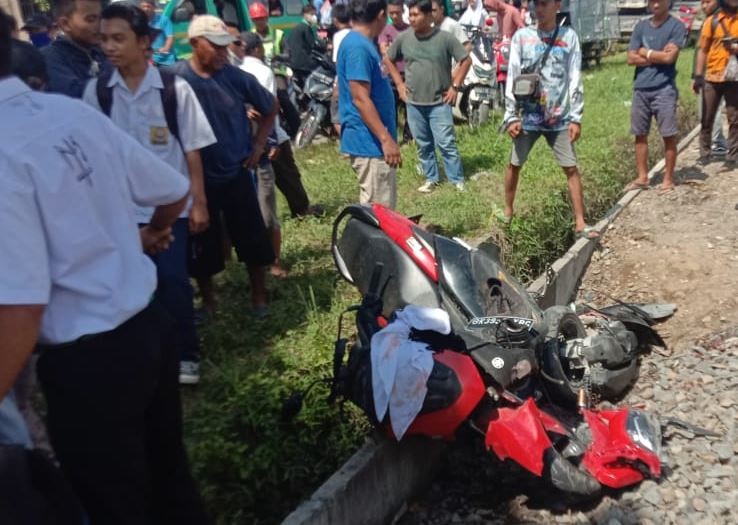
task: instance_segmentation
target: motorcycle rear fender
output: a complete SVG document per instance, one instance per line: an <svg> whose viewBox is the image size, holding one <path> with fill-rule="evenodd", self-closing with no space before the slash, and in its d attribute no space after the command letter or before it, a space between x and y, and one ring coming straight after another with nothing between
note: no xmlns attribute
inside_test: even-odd
<svg viewBox="0 0 738 525"><path fill-rule="evenodd" d="M417 434L452 441L457 430L469 417L485 394L485 386L477 368L469 356L453 351L443 351L434 354L434 360L444 364L453 370L462 388L461 394L450 407L417 416L407 431L406 435ZM391 427L387 429L391 434Z"/></svg>
<svg viewBox="0 0 738 525"><path fill-rule="evenodd" d="M583 415L592 435L592 442L585 452L582 462L583 466L603 485L612 488L621 488L635 484L643 480L646 476L635 466L640 464L646 467L651 477L656 478L660 477L661 471L660 459L656 454L636 445L626 430L626 425L629 409L622 408L614 410L582 410Z"/></svg>
<svg viewBox="0 0 738 525"><path fill-rule="evenodd" d="M406 217L390 209L378 204L372 204L372 210L379 223L380 227L401 249L407 253L433 282L438 282L438 270L434 254L429 247L416 236L414 230L419 227Z"/></svg>
<svg viewBox="0 0 738 525"><path fill-rule="evenodd" d="M502 460L509 458L534 474L541 477L544 466L544 452L552 446L543 422L543 418L550 424L551 416L543 416L533 400L529 398L524 404L516 408L501 408L497 410L497 417L489 421L484 444L493 451Z"/></svg>

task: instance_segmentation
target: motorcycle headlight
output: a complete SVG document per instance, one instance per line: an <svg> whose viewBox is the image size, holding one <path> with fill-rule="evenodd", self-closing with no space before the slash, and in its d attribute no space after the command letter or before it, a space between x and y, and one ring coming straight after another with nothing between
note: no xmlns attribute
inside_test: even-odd
<svg viewBox="0 0 738 525"><path fill-rule="evenodd" d="M631 410L628 415L626 422L626 430L633 441L640 447L655 454L656 456L660 457L662 448L661 444L662 440L661 425L654 415L644 412L636 410Z"/></svg>

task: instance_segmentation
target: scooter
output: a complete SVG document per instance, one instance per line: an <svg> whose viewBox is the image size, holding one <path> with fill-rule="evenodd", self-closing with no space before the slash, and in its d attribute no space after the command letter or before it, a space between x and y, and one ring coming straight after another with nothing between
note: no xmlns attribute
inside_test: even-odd
<svg viewBox="0 0 738 525"><path fill-rule="evenodd" d="M370 277L376 262L382 262L393 283L383 297L383 314L387 319L397 310L409 305L443 309L448 313L453 330L471 347L486 342L525 350L531 365L519 364L534 369L530 355L540 364L543 379L554 395L556 404L575 406L580 388L587 388L587 394L614 401L636 380L639 370L639 357L653 345L665 347L663 340L647 321L635 315L614 314L602 317L594 327L586 328L578 316L566 307L556 306L542 310L522 286L500 263L496 246L489 249L472 248L460 240L429 233L409 219L378 204L367 206L349 206L340 213L334 225L332 241L333 258L340 274L363 294L368 293Z"/></svg>
<svg viewBox="0 0 738 525"><path fill-rule="evenodd" d="M350 400L391 437L396 437L389 415L379 420L374 406L371 347L373 336L392 321L395 311L409 305L443 309L448 315L453 332L448 335L412 329L410 339L426 344L434 362L422 407L403 435L421 435L452 441L461 426L466 425L483 435L486 447L502 460L508 458L565 493L580 497L593 497L604 487L622 488L661 474L661 433L659 420L653 414L628 408L601 410L589 406L593 392L587 384L578 388L574 404L565 403L563 408L553 398L548 386L559 379L545 376L545 354L556 355L572 341L566 332L555 338L544 314L524 290L501 266L493 250L472 249L461 241L429 233L409 219L380 205L347 207L333 224L332 251L339 273L363 293L362 303L345 311L339 319L339 329L334 354L331 400ZM355 312L357 337L353 342L341 334L345 314ZM614 344L618 334L625 337L629 330L613 326L612 333L600 341ZM610 352L603 343L596 352Z"/></svg>
<svg viewBox="0 0 738 525"><path fill-rule="evenodd" d="M335 66L327 55L321 52L313 51L313 56L319 65L306 77L302 90L302 95L305 101L302 105L306 106L306 112L303 116L294 141L296 148L300 149L310 144L321 127L328 136L333 133L330 118L330 103L336 76Z"/></svg>
<svg viewBox="0 0 738 525"><path fill-rule="evenodd" d="M472 129L476 128L488 121L490 112L499 108L495 104L494 96L496 88L495 69L491 43L487 28L492 24L483 27L472 25L464 25L463 27L469 37L472 48L470 54L472 64L464 80L463 86L454 106L454 117L467 120ZM487 21L493 21L490 17Z"/></svg>

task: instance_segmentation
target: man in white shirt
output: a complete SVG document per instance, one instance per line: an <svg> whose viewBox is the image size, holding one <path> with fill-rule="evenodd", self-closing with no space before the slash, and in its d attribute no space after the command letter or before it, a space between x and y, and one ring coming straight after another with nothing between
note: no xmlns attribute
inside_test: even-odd
<svg viewBox="0 0 738 525"><path fill-rule="evenodd" d="M446 15L444 3L442 0L432 0L432 12L434 25L441 30L449 33L456 37L463 46L470 52L471 47L470 40L463 27L454 19Z"/></svg>
<svg viewBox="0 0 738 525"><path fill-rule="evenodd" d="M48 430L58 461L93 523L118 524L165 523L205 523L204 512L190 473L182 440L176 352L170 343L171 321L151 299L156 287L156 268L141 248L155 253L168 247L172 225L187 202L189 183L186 178L146 150L99 113L71 98L34 92L10 73L10 30L0 10L0 171L0 222L4 230L0 245L0 390L0 398L4 397L37 343L40 353L37 370L46 402ZM131 202L156 208L149 224L139 230Z"/></svg>
<svg viewBox="0 0 738 525"><path fill-rule="evenodd" d="M332 11L332 16L333 24L336 30L332 39L332 60L335 65L337 62L338 52L342 41L351 30L351 19L348 4L337 4ZM338 99L339 99L337 78L333 90L330 106L330 112L331 120L336 134L339 138L341 134L341 128L339 116Z"/></svg>
<svg viewBox="0 0 738 525"><path fill-rule="evenodd" d="M279 117L275 118L273 143L268 144L268 150L262 158L256 169L257 179L257 195L260 209L265 226L270 233L275 260L270 266L270 273L276 277L283 278L287 276L287 271L281 264L280 260L282 239L281 234L281 227L277 214L276 191L276 175L271 162L279 155L279 142L289 141L289 137L279 124ZM243 55L240 69L254 76L260 85L276 96L277 93L274 74L271 68L264 63L265 51L262 39L256 32L242 32L240 38ZM256 120L260 114L251 108L249 116Z"/></svg>
<svg viewBox="0 0 738 525"><path fill-rule="evenodd" d="M163 72L148 62L147 55L151 40L147 17L143 10L126 3L115 3L103 10L101 18L101 37L102 49L115 69L88 83L82 100L109 115L114 123L169 165L191 181L191 208L184 210L173 226L174 240L168 250L154 256L158 276L157 297L177 323L176 340L180 355L180 383L194 384L199 381L199 344L194 322L193 293L188 272L188 233L198 234L208 227L208 211L203 182L203 174L200 149L216 142L215 136L191 87L182 79ZM139 224L148 224L153 209L136 207L136 217ZM171 124L176 130L169 129L164 99L169 100L171 115L176 119Z"/></svg>

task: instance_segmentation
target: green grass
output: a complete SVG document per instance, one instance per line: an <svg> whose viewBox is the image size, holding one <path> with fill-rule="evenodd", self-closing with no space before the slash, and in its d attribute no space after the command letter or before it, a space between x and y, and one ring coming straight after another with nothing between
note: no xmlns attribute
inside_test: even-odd
<svg viewBox="0 0 738 525"><path fill-rule="evenodd" d="M291 269L289 279L269 282L272 315L267 321L254 321L247 316L249 294L244 269L234 262L218 279L220 306L217 316L202 330L204 358L201 385L185 394L185 430L194 472L211 513L222 523L277 523L357 449L369 429L363 417L348 405L343 412L325 403L326 388L319 384L308 399L300 416L293 422L284 422L280 415L282 400L292 392L329 373L338 314L359 297L351 287L338 280L329 251L332 218L347 204L357 200L358 185L347 161L340 159L333 144L324 144L296 153L311 199L326 205L328 212L324 219L283 220L283 260ZM398 175L399 211L411 215L423 213L425 222L440 225L445 233L469 238L492 235L500 241L507 266L524 282L536 277L572 243L572 223L566 180L543 140L536 146L524 168L516 201L516 219L505 236L490 215L502 202L502 172L509 158L510 140L497 132L494 123L476 132L459 127L459 144L467 176L483 173L477 180L468 182L466 193L460 194L447 185L430 195L420 195L414 189L424 181L415 173L415 153L413 147L403 147L404 164ZM577 149L583 176L588 217L593 223L614 203L624 184L634 176L632 141L628 134L632 73L622 54L606 59L600 68L585 72L585 108L582 137ZM695 98L688 89L691 50L679 59L679 85L682 96L682 133L694 126ZM651 158L661 158L660 141L654 136ZM287 204L280 199L280 209L284 218Z"/></svg>

